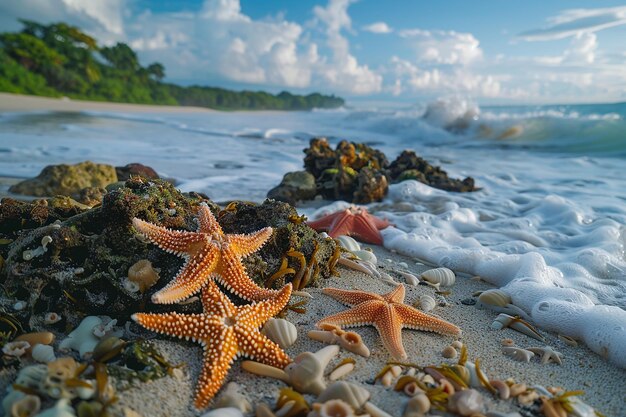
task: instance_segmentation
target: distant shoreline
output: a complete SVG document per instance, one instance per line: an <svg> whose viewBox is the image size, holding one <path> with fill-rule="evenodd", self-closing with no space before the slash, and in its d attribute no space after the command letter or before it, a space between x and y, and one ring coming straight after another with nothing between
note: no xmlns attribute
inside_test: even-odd
<svg viewBox="0 0 626 417"><path fill-rule="evenodd" d="M188 106L177 106L138 104L77 100L66 98L57 98L4 93L0 93L0 113L38 111L65 111L70 112L93 111L105 111L139 113L198 113L213 112L218 111L209 108Z"/></svg>

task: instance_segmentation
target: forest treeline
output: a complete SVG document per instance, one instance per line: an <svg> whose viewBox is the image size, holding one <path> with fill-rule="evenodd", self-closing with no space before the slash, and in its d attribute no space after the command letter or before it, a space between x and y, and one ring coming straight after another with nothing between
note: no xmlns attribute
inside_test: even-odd
<svg viewBox="0 0 626 417"><path fill-rule="evenodd" d="M198 86L182 86L163 82L166 70L162 64L155 62L144 67L140 64L136 53L127 44L119 43L112 46L100 46L94 38L86 34L76 27L63 23L46 25L27 20L21 20L23 27L22 31L0 33L0 91L13 93L57 97L65 96L77 99L131 103L194 106L228 110L246 109L259 110L306 110L314 108L336 108L344 105L344 99L332 95L328 96L317 93L306 95L295 95L285 91L275 95L260 91L235 91L212 87Z"/></svg>

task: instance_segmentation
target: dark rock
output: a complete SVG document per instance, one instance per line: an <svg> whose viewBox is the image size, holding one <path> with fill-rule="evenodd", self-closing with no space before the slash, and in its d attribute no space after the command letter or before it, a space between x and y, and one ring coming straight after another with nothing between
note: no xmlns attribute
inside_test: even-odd
<svg viewBox="0 0 626 417"><path fill-rule="evenodd" d="M51 165L44 168L39 175L35 178L23 181L10 187L8 191L18 194L37 196L72 195L87 187L105 187L109 184L118 181L114 166L103 164L97 164L90 161L86 161L73 165Z"/></svg>
<svg viewBox="0 0 626 417"><path fill-rule="evenodd" d="M156 171L152 168L144 165L140 163L130 163L125 166L121 167L114 167L119 181L124 181L128 180L132 176L140 176L149 179L158 179L160 178Z"/></svg>
<svg viewBox="0 0 626 417"><path fill-rule="evenodd" d="M83 189L79 192L74 195L75 200L87 206L92 207L100 205L104 196L107 192L106 188L98 187L88 187Z"/></svg>
<svg viewBox="0 0 626 417"><path fill-rule="evenodd" d="M354 192L352 201L355 203L363 204L375 201L381 201L387 193L388 189L388 184L387 179L383 172L368 168L363 168L359 173L357 179L356 191Z"/></svg>
<svg viewBox="0 0 626 417"><path fill-rule="evenodd" d="M287 172L279 185L268 192L267 196L268 198L289 203L294 204L298 201L310 200L314 198L317 192L315 180L314 176L306 171Z"/></svg>

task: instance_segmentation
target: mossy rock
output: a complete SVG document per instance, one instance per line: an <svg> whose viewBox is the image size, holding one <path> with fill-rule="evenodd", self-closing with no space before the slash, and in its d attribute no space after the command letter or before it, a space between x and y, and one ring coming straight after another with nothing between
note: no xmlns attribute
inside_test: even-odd
<svg viewBox="0 0 626 417"><path fill-rule="evenodd" d="M13 193L26 195L37 196L72 195L87 187L105 187L109 184L117 181L117 175L114 167L106 164L98 164L90 161L87 161L72 165L63 164L46 166L37 177L23 181L10 187L9 191Z"/></svg>
<svg viewBox="0 0 626 417"><path fill-rule="evenodd" d="M276 187L270 190L267 194L268 198L293 204L299 201L304 201L313 199L317 193L315 178L314 176L306 171L296 171L285 174L280 184Z"/></svg>

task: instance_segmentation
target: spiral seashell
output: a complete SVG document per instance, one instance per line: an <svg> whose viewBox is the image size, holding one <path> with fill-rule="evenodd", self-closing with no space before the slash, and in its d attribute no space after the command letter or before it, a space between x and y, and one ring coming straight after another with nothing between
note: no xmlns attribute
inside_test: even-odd
<svg viewBox="0 0 626 417"><path fill-rule="evenodd" d="M341 235L335 238L335 240L339 242L340 246L352 252L358 251L362 249L360 245L356 240L349 236L345 235Z"/></svg>
<svg viewBox="0 0 626 417"><path fill-rule="evenodd" d="M136 284L142 293L146 291L154 285L159 279L159 273L152 265L150 261L146 259L143 259L138 261L130 267L129 267L127 276L128 280Z"/></svg>
<svg viewBox="0 0 626 417"><path fill-rule="evenodd" d="M422 311L427 312L433 310L436 306L436 301L432 296L426 295L421 295L418 300L419 300L419 306Z"/></svg>
<svg viewBox="0 0 626 417"><path fill-rule="evenodd" d="M455 275L453 271L447 268L442 267L428 270L422 273L421 277L427 281L433 284L439 284L442 286L450 286L454 285L455 281Z"/></svg>
<svg viewBox="0 0 626 417"><path fill-rule="evenodd" d="M312 407L313 411L306 416L308 417L356 417L353 408L349 404L344 401L340 399L334 399L321 403L314 403Z"/></svg>
<svg viewBox="0 0 626 417"><path fill-rule="evenodd" d="M531 358L536 354L528 350L516 347L502 346L502 351L505 355L510 357L518 361L522 361L529 362Z"/></svg>
<svg viewBox="0 0 626 417"><path fill-rule="evenodd" d="M478 301L485 305L490 305L504 307L511 303L511 298L509 294L502 290L498 289L491 289L481 293L479 297L478 296Z"/></svg>
<svg viewBox="0 0 626 417"><path fill-rule="evenodd" d="M38 362L43 363L48 363L56 360L56 356L55 356L53 347L48 345L38 344L33 347L31 354L33 359Z"/></svg>
<svg viewBox="0 0 626 417"><path fill-rule="evenodd" d="M343 381L337 381L328 386L319 396L318 399L321 403L334 399L341 399L347 403L355 409L358 409L364 405L370 397L371 394L364 388L360 385Z"/></svg>
<svg viewBox="0 0 626 417"><path fill-rule="evenodd" d="M282 349L286 349L294 344L297 338L297 330L296 326L287 320L283 319L270 318L262 328L261 333L268 337L272 341L278 344Z"/></svg>

